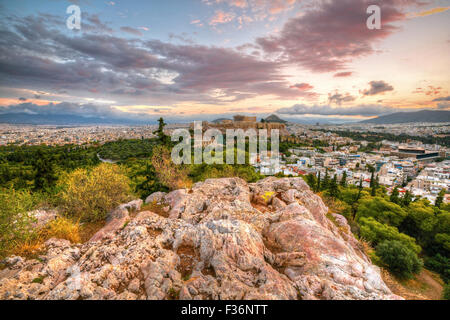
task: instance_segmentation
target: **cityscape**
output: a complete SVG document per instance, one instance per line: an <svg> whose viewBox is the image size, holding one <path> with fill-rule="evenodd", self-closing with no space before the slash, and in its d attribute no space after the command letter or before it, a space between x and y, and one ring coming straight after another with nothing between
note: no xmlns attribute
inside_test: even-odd
<svg viewBox="0 0 450 320"><path fill-rule="evenodd" d="M450 123L423 123L382 125L357 124L335 126L331 125L304 125L289 123L287 125L281 124L285 133L280 137L283 141L286 137L295 138L306 146L291 148L281 154L280 166L276 169L271 168L271 163L259 160L255 166L256 170L264 174L274 175L281 173L286 176L298 176L310 174L325 176L326 172L340 180L345 171L349 183L357 185L362 181L364 188L370 185L371 173L368 166L375 168L379 183L387 188L389 193L397 186L401 194L410 191L414 197L423 197L434 203L440 190L450 190L450 148L448 144L450 137ZM0 126L0 145L60 145L70 144L79 145L102 144L122 139L147 139L154 138L157 125L137 126L87 126L83 127L37 126L18 126L5 124ZM348 133L381 133L388 132L394 135L408 135L412 138L402 142L383 139L375 143L362 139L357 140L339 135L336 131L344 131ZM413 136L417 137L440 136L447 141L447 145L429 144L414 140ZM188 128L190 123L183 124L169 124L164 130L169 137L175 129ZM236 125L230 119L229 128L249 128ZM450 202L450 195L446 194L445 202ZM319 142L322 146L314 147L315 142Z"/></svg>

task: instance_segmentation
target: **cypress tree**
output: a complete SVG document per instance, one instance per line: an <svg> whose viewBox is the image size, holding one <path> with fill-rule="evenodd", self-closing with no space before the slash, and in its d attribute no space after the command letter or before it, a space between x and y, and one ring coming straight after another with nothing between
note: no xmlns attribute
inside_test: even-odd
<svg viewBox="0 0 450 320"><path fill-rule="evenodd" d="M321 188L321 173L319 170L317 183L316 190L314 191L319 192Z"/></svg>
<svg viewBox="0 0 450 320"><path fill-rule="evenodd" d="M329 185L329 193L331 197L336 198L339 196L339 191L337 181L337 175L335 174L333 179L331 181Z"/></svg>
<svg viewBox="0 0 450 320"><path fill-rule="evenodd" d="M445 193L445 189L442 189L438 195L435 202L435 206L438 208L440 208L443 202L444 197Z"/></svg>
<svg viewBox="0 0 450 320"><path fill-rule="evenodd" d="M346 183L347 178L347 174L345 170L344 172L341 179L340 184L342 187L346 187L347 185L347 181Z"/></svg>
<svg viewBox="0 0 450 320"><path fill-rule="evenodd" d="M399 204L399 199L400 201L398 187L396 186L392 192L390 197L390 201L394 203Z"/></svg>
<svg viewBox="0 0 450 320"><path fill-rule="evenodd" d="M408 207L412 200L412 196L410 192L407 190L403 198L402 202L403 206L404 206Z"/></svg>
<svg viewBox="0 0 450 320"><path fill-rule="evenodd" d="M322 185L322 190L327 190L329 186L330 180L329 182L329 177L328 170L327 168L326 172Z"/></svg>
<svg viewBox="0 0 450 320"><path fill-rule="evenodd" d="M159 126L158 124L158 129L154 132L153 133L157 135L158 140L163 144L167 144L168 142L168 137L164 132L164 128L166 125L163 118L162 117L158 120Z"/></svg>

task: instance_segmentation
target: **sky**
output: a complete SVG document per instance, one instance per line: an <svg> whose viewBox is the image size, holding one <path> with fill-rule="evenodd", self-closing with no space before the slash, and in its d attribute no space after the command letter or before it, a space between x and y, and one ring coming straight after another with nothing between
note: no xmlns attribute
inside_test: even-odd
<svg viewBox="0 0 450 320"><path fill-rule="evenodd" d="M81 0L76 1L50 0L0 0L0 113L57 114L122 119L154 120L162 116L170 122L207 120L241 114L263 117L274 113L287 120L335 122L358 121L394 112L427 109L450 111L450 0L178 0L127 1ZM381 8L381 29L368 29L366 22L370 15L366 10L372 4ZM80 30L67 28L66 21L70 16L66 11L70 5L79 6L81 14Z"/></svg>

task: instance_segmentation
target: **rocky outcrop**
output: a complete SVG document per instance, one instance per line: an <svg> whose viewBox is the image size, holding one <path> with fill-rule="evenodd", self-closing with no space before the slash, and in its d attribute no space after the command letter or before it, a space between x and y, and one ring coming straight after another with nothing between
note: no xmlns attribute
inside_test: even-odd
<svg viewBox="0 0 450 320"><path fill-rule="evenodd" d="M68 241L52 239L46 243L47 253L37 259L26 260L19 257L10 257L4 261L5 267L0 273L0 299L397 299L382 281L379 269L370 262L351 233L345 220L341 217L327 218L328 209L300 178L284 179L268 178L249 185L239 178L209 180L195 184L191 190L179 190L167 194L161 193L147 199L147 203L159 202L168 207L168 216L148 211L140 211L140 204L121 206L111 213L105 229L87 243L73 246ZM133 219L129 211L133 208L138 212Z"/></svg>

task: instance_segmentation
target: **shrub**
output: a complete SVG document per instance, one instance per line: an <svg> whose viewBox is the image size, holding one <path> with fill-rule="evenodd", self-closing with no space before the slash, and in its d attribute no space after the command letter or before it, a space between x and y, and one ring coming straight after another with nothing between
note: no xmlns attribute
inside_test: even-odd
<svg viewBox="0 0 450 320"><path fill-rule="evenodd" d="M4 256L12 248L19 242L27 240L33 233L31 226L35 219L27 213L32 210L35 204L35 200L30 192L26 191L17 191L13 189L8 189L0 191L0 256Z"/></svg>
<svg viewBox="0 0 450 320"><path fill-rule="evenodd" d="M387 267L389 271L400 278L410 278L416 273L420 272L423 264L422 260L418 258L417 254L401 242L394 240L392 241L385 241L379 244L376 249L376 255L380 258L382 263Z"/></svg>
<svg viewBox="0 0 450 320"><path fill-rule="evenodd" d="M344 216L347 220L349 224L353 224L352 213L352 207L348 204L345 202L338 199L327 196L324 196L323 199L324 202L327 206L331 212L340 214Z"/></svg>
<svg viewBox="0 0 450 320"><path fill-rule="evenodd" d="M238 177L248 182L255 182L261 179L262 177L252 166L246 165L239 165L217 164L208 165L206 164L202 164L200 165L191 165L189 175L194 182L204 181L208 179L224 178L233 177Z"/></svg>
<svg viewBox="0 0 450 320"><path fill-rule="evenodd" d="M104 163L96 167L90 171L86 169L78 169L67 175L62 178L59 183L62 187L61 198L61 205L67 214L78 218L84 221L98 221L104 219L108 211L109 211L127 200L130 192L129 180L120 170L118 166Z"/></svg>
<svg viewBox="0 0 450 320"><path fill-rule="evenodd" d="M43 238L42 240L45 241L51 238L65 239L70 241L73 243L77 243L81 242L80 231L80 224L69 219L64 217L60 217L50 222L40 231L39 236Z"/></svg>
<svg viewBox="0 0 450 320"><path fill-rule="evenodd" d="M446 284L444 287L443 294L442 298L445 300L450 300L450 284Z"/></svg>
<svg viewBox="0 0 450 320"><path fill-rule="evenodd" d="M41 253L42 249L43 242L42 240L37 238L36 234L33 234L32 236L24 240L19 241L15 243L14 247L10 249L7 253L23 257L31 258L35 258L36 257Z"/></svg>
<svg viewBox="0 0 450 320"><path fill-rule="evenodd" d="M161 183L167 187L172 190L182 189L191 187L192 181L188 177L189 167L182 165L177 165L173 163L171 158L171 154L168 148L163 146L158 146L153 149L152 163L155 169L157 177Z"/></svg>

